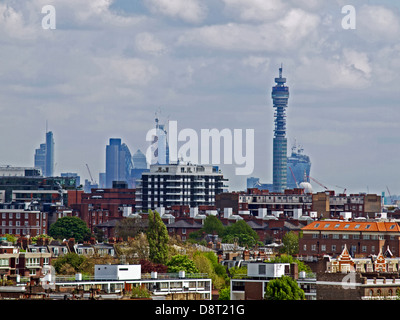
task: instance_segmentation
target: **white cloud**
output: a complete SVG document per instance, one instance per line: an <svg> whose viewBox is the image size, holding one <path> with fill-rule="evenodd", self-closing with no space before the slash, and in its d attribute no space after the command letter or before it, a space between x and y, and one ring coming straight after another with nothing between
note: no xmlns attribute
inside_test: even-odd
<svg viewBox="0 0 400 320"><path fill-rule="evenodd" d="M248 21L265 22L272 19L277 19L282 16L287 7L281 0L271 0L267 1L263 0L222 0L225 5L225 11L239 17L240 20L244 21Z"/></svg>
<svg viewBox="0 0 400 320"><path fill-rule="evenodd" d="M156 13L160 13L169 17L182 19L183 21L191 23L199 23L204 20L207 14L207 9L203 3L199 1L195 0L144 0L145 4L149 7L152 12Z"/></svg>
<svg viewBox="0 0 400 320"><path fill-rule="evenodd" d="M166 46L152 34L147 32L143 32L136 35L135 42L135 46L139 51L153 55L160 55L166 52Z"/></svg>
<svg viewBox="0 0 400 320"><path fill-rule="evenodd" d="M371 43L382 42L388 42L395 43L400 36L400 18L398 13L382 6L363 5L357 12L357 20L356 28L357 32L362 38L364 40Z"/></svg>

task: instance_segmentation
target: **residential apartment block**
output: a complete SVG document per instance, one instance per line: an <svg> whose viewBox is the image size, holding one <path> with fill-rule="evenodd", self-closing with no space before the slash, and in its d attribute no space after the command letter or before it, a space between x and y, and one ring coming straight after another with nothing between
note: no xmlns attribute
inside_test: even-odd
<svg viewBox="0 0 400 320"><path fill-rule="evenodd" d="M150 165L150 172L144 172L136 190L136 209L146 211L150 209L154 210L159 207L170 208L174 206L188 206L192 207L205 206L215 206L215 196L223 191L225 187L224 182L228 179L224 179L223 175L217 167L210 165L196 165L178 162L177 164L161 165Z"/></svg>

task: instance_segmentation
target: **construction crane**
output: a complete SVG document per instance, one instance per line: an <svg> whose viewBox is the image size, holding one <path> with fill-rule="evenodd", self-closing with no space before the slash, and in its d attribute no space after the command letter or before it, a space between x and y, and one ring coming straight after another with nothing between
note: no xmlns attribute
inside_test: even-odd
<svg viewBox="0 0 400 320"><path fill-rule="evenodd" d="M345 194L347 189L348 188L344 188L340 186L338 186L336 185L337 188L339 188L343 189L343 192L341 193Z"/></svg>
<svg viewBox="0 0 400 320"><path fill-rule="evenodd" d="M309 178L321 186L327 190L328 190L328 188L318 181L310 176L307 177Z"/></svg>
<svg viewBox="0 0 400 320"><path fill-rule="evenodd" d="M95 183L91 174L88 164L86 164L87 169L92 183L95 184Z"/></svg>
<svg viewBox="0 0 400 320"><path fill-rule="evenodd" d="M389 194L390 200L391 198L391 203L394 204L395 204L395 202L392 196L388 187L387 185L386 187Z"/></svg>
<svg viewBox="0 0 400 320"><path fill-rule="evenodd" d="M294 180L297 187L298 189L299 187L299 186L296 179L291 167L289 167L290 170Z"/></svg>

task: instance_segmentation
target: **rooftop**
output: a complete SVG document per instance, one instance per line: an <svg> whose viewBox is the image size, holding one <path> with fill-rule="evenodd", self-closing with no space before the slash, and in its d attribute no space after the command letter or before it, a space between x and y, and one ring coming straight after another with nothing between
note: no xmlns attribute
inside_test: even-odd
<svg viewBox="0 0 400 320"><path fill-rule="evenodd" d="M332 220L333 221L326 220L328 221L315 221L306 226L301 229L304 231L353 231L375 232L400 232L400 227L396 222L370 221L338 221Z"/></svg>

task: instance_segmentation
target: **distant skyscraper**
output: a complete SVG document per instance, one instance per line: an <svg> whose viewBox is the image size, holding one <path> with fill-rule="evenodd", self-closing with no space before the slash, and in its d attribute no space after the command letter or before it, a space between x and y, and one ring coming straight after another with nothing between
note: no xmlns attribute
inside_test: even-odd
<svg viewBox="0 0 400 320"><path fill-rule="evenodd" d="M50 131L46 133L46 164L45 168L46 172L45 176L51 177L54 176L54 142L53 133Z"/></svg>
<svg viewBox="0 0 400 320"><path fill-rule="evenodd" d="M295 145L292 148L292 152L290 157L288 157L287 166L287 188L290 189L298 188L301 182L309 182L310 171L311 167L311 162L309 156L305 155L302 148Z"/></svg>
<svg viewBox="0 0 400 320"><path fill-rule="evenodd" d="M282 78L282 65L279 69L279 78L275 78L276 85L272 89L273 106L275 109L275 126L273 144L273 192L284 192L287 186L287 149L286 126L286 109L288 105L289 93L289 87L285 86L286 78Z"/></svg>
<svg viewBox="0 0 400 320"><path fill-rule="evenodd" d="M44 142L42 145L41 143L39 148L35 150L34 161L34 167L40 169L43 176L45 175L45 171L46 153L46 145Z"/></svg>
<svg viewBox="0 0 400 320"><path fill-rule="evenodd" d="M136 169L147 169L147 163L146 156L142 153L140 149L139 148L135 154L134 154L132 158L133 160L133 168Z"/></svg>
<svg viewBox="0 0 400 320"><path fill-rule="evenodd" d="M156 131L152 142L151 143L151 150L152 154L151 155L152 159L150 159L150 164L169 164L169 148L167 138L167 132L164 125L159 123L158 116L155 120L156 124Z"/></svg>
<svg viewBox="0 0 400 320"><path fill-rule="evenodd" d="M130 172L133 167L131 154L126 144L121 144L121 139L117 138L111 138L109 141L109 145L106 146L106 173L105 171L106 179L106 188L112 188L113 181L124 181L128 182L130 179Z"/></svg>
<svg viewBox="0 0 400 320"><path fill-rule="evenodd" d="M133 162L133 168L131 171L132 184L132 188L136 188L138 186L137 185L136 181L142 177L143 172L148 172L149 170L147 167L147 161L146 156L142 153L140 149L132 156Z"/></svg>
<svg viewBox="0 0 400 320"><path fill-rule="evenodd" d="M52 177L54 174L54 140L53 133L50 131L46 133L46 142L42 144L41 143L39 148L35 150L34 161L34 167L40 168L44 177Z"/></svg>

